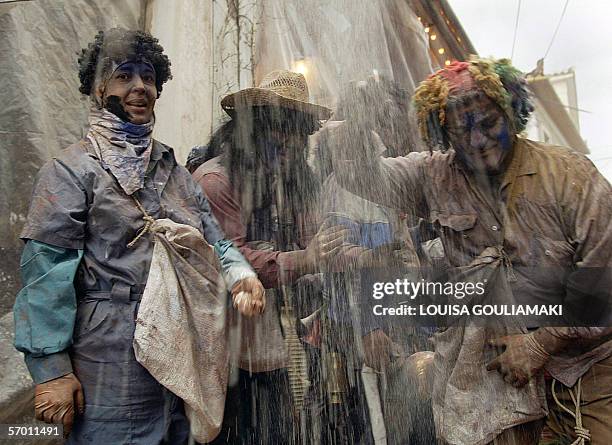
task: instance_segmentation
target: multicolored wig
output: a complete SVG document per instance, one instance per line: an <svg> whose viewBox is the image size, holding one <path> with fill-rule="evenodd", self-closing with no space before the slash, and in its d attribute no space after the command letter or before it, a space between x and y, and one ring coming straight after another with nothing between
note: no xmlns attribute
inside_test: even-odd
<svg viewBox="0 0 612 445"><path fill-rule="evenodd" d="M449 99L479 89L496 103L507 116L511 132L517 134L524 130L529 118L530 114L534 109L523 73L511 65L509 59L488 59L472 56L468 62L455 62L431 75L419 85L415 92L413 100L415 104L419 129L423 140L431 147L440 145L445 149L448 145L445 131L446 113Z"/></svg>

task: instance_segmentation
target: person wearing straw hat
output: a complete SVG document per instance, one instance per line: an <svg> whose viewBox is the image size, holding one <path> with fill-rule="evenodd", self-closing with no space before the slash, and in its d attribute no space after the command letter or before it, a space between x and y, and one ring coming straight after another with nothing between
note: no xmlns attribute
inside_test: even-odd
<svg viewBox="0 0 612 445"><path fill-rule="evenodd" d="M346 231L339 227L316 227L314 204L319 184L306 162L308 139L332 113L328 108L309 102L308 86L303 75L279 69L266 75L258 87L244 89L222 98L221 105L231 119L217 130L208 144L208 154L193 175L207 196L214 214L227 235L252 265L268 293L268 303L260 321L243 320L241 326L242 337L237 354L238 369L237 383L229 388L226 406L225 430L219 435L221 443L263 444L290 443L297 437L295 420L300 401L292 400L291 391L299 396L299 375L290 379L287 368L290 364L287 349L295 335L295 327L285 321L291 318L292 286L300 277L315 273L338 253ZM279 314L282 303L283 327Z"/></svg>

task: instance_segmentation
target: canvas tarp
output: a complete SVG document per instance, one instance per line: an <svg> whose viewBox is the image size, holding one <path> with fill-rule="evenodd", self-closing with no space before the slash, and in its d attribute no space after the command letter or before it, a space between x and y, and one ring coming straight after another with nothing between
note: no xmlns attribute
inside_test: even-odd
<svg viewBox="0 0 612 445"><path fill-rule="evenodd" d="M0 77L2 84L0 95L2 110L0 114L0 235L0 315L9 312L19 287L19 258L23 245L18 236L25 221L35 176L42 164L82 136L87 121L88 101L78 90L79 86L77 59L81 49L91 42L98 31L116 26L142 30L143 22L144 0L39 0L0 4Z"/></svg>
<svg viewBox="0 0 612 445"><path fill-rule="evenodd" d="M303 73L308 81L312 98L318 103L333 106L339 90L350 81L361 80L377 73L397 82L400 86L410 91L432 71L428 50L428 42L422 26L407 2L399 1L376 0L357 3L353 0L263 0L261 4L256 42L255 84L267 73L275 69L289 69Z"/></svg>

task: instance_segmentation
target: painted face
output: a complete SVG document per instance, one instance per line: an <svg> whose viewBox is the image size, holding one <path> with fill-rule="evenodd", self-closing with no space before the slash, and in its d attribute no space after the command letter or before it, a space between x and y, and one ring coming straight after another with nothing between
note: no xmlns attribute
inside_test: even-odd
<svg viewBox="0 0 612 445"><path fill-rule="evenodd" d="M103 106L123 119L135 124L143 124L148 122L152 119L155 102L157 98L156 73L150 64L139 62L126 62L118 67L112 74L103 91L97 93L101 95Z"/></svg>
<svg viewBox="0 0 612 445"><path fill-rule="evenodd" d="M291 165L302 155L308 144L308 137L302 134L291 132L285 132L274 130L269 132L269 146L273 153L270 153L272 159L279 163L283 174L288 174L290 170Z"/></svg>
<svg viewBox="0 0 612 445"><path fill-rule="evenodd" d="M512 139L507 118L498 105L483 93L478 92L474 94L463 96L460 100L450 101L447 107L447 121L445 126L449 139L460 161L468 168L473 171L493 175L501 173L504 167L504 163L512 149Z"/></svg>

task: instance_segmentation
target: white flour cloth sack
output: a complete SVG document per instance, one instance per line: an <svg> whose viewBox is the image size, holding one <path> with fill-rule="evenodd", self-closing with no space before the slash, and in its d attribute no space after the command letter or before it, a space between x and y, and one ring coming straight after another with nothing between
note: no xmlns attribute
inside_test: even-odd
<svg viewBox="0 0 612 445"><path fill-rule="evenodd" d="M138 312L133 346L137 360L148 370L157 381L184 401L186 414L191 422L191 433L196 441L205 443L213 440L221 430L228 377L228 355L226 339L226 317L227 291L221 272L221 267L213 248L205 240L200 232L191 226L178 224L168 219L155 220L151 228L155 242L150 271Z"/></svg>

